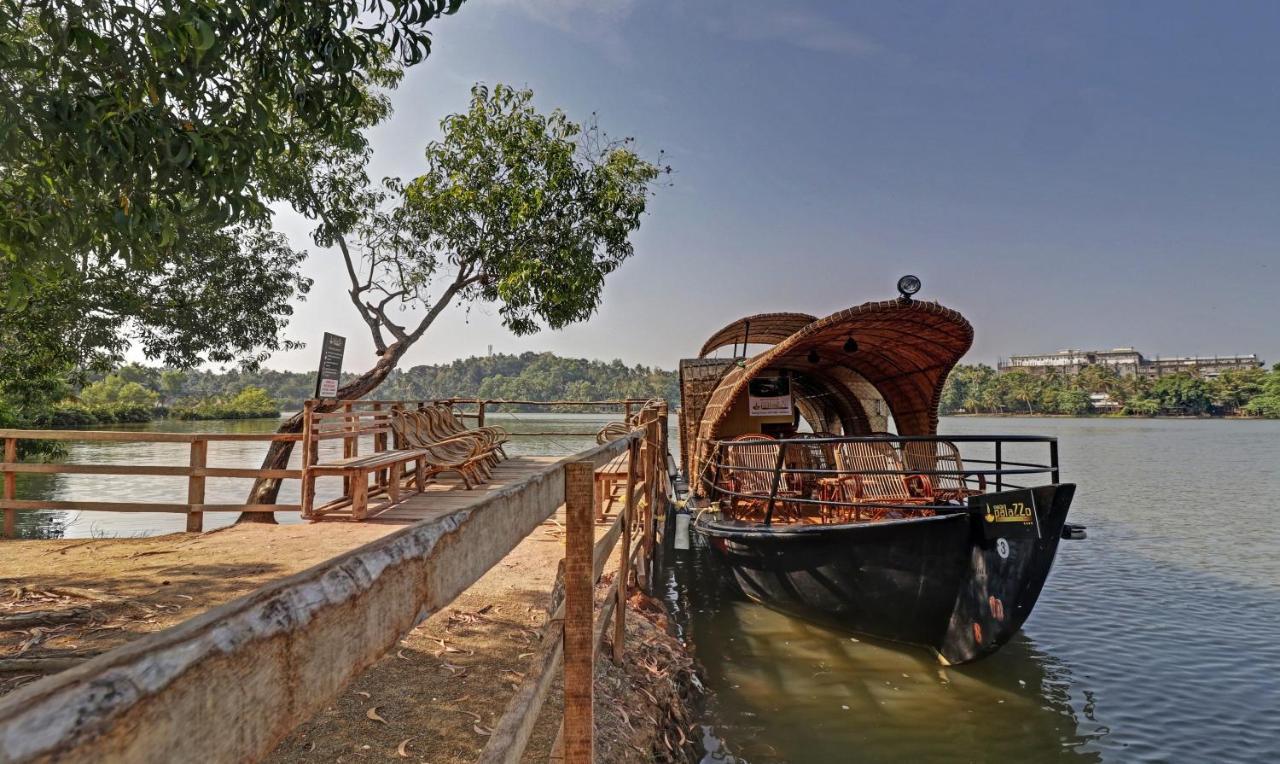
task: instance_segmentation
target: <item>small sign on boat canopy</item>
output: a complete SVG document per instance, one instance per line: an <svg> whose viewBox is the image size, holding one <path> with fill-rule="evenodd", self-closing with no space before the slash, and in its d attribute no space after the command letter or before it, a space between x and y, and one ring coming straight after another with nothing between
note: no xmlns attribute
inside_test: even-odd
<svg viewBox="0 0 1280 764"><path fill-rule="evenodd" d="M754 378L748 383L749 403L749 415L753 417L778 416L792 416L790 380L784 373L777 376L763 376Z"/></svg>
<svg viewBox="0 0 1280 764"><path fill-rule="evenodd" d="M336 398L338 390L342 367L345 344L345 338L327 332L323 334L322 351L316 387L316 398Z"/></svg>

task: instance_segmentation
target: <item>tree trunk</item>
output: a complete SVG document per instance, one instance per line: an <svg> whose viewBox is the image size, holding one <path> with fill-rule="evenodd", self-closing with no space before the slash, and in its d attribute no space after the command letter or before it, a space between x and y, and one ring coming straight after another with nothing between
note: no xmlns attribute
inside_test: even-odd
<svg viewBox="0 0 1280 764"><path fill-rule="evenodd" d="M338 407L339 401L359 399L367 395L379 386L396 367L400 359L420 335L411 335L405 339L391 344L373 367L351 382L339 389L335 399L327 399L317 404L313 411L318 413L335 411ZM280 478L257 478L245 503L252 504L276 504L281 483ZM271 443L262 463L262 469L287 469L295 441L276 441ZM260 512L243 512L236 523L257 523L276 524L274 513ZM278 428L277 433L299 434L303 428L303 417L301 411L288 419Z"/></svg>

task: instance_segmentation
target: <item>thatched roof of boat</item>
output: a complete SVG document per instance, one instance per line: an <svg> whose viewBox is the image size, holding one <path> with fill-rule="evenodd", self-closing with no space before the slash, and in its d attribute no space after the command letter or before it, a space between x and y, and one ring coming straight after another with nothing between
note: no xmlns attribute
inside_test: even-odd
<svg viewBox="0 0 1280 764"><path fill-rule="evenodd" d="M899 435L927 435L936 433L940 395L948 373L971 346L974 329L961 314L934 302L896 300L861 304L806 324L768 349L725 374L710 396L700 418L698 436L705 441L714 438L736 399L744 393L750 380L766 370L787 369L830 391L832 409L844 422L847 433L856 422L861 430L869 418L863 413L868 394L881 396L892 415ZM850 338L858 344L852 354L843 349ZM754 339L756 331L753 320L751 334Z"/></svg>
<svg viewBox="0 0 1280 764"><path fill-rule="evenodd" d="M762 313L742 318L731 323L714 333L701 348L699 358L704 358L717 349L746 341L756 344L776 345L811 323L817 320L816 316L800 313Z"/></svg>

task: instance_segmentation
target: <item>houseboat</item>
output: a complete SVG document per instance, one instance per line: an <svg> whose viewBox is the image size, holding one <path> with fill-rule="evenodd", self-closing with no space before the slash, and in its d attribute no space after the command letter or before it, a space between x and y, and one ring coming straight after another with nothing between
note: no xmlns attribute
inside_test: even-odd
<svg viewBox="0 0 1280 764"><path fill-rule="evenodd" d="M932 649L944 664L963 664L996 651L1022 627L1038 598L1062 538L1083 538L1085 529L1065 522L1076 486L1060 482L1056 438L1023 435L938 436L939 403L947 375L972 344L973 328L961 314L936 303L918 300L919 280L910 275L900 280L898 299L862 304L822 318L800 313L757 314L734 322L712 335L696 358L681 361L681 454L697 514L692 526L727 563L745 594L765 605L857 633Z"/></svg>

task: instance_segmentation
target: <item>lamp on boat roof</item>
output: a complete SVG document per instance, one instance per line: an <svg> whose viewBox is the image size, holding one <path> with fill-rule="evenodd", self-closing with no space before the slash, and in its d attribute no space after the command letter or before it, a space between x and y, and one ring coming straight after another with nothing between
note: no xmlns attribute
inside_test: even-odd
<svg viewBox="0 0 1280 764"><path fill-rule="evenodd" d="M908 274L900 278L897 283L897 288L903 300L910 301L913 295L919 292L922 285L921 280L915 275Z"/></svg>

